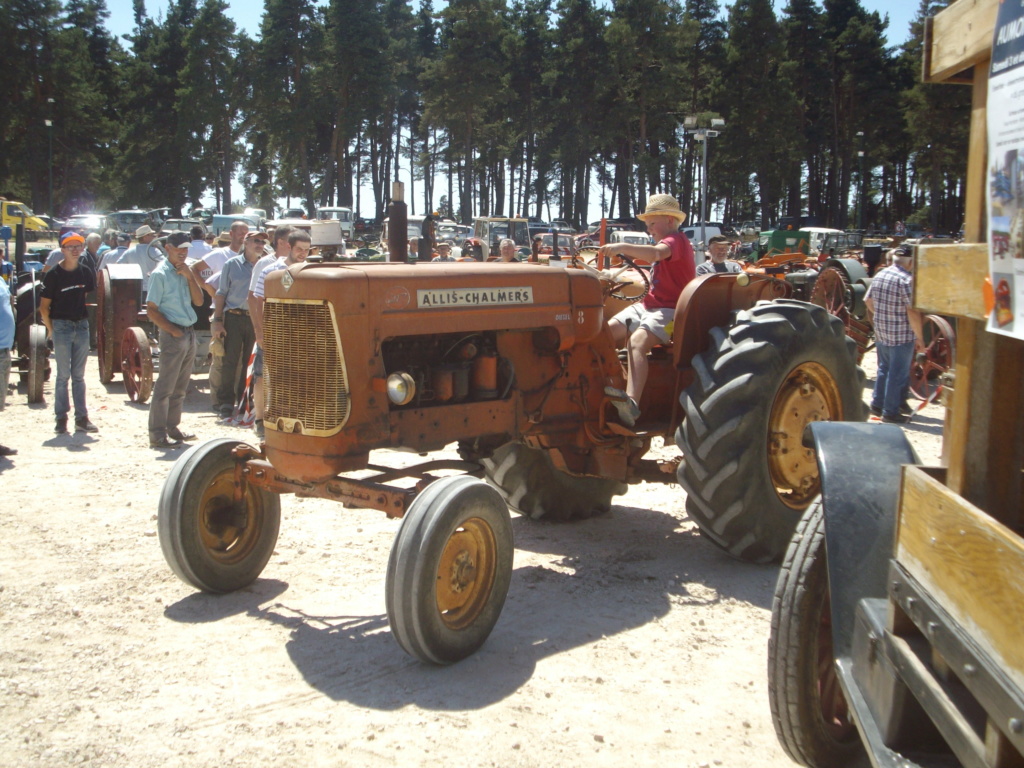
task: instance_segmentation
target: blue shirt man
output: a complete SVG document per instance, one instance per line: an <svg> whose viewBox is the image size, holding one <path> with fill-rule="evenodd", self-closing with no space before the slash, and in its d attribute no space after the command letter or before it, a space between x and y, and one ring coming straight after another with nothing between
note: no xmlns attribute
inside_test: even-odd
<svg viewBox="0 0 1024 768"><path fill-rule="evenodd" d="M154 387L149 416L149 441L152 448L161 449L176 448L185 440L193 439L194 435L183 433L179 427L183 405L191 375L197 344L193 325L198 317L192 306L202 304L203 294L197 279L186 264L186 256L189 245L189 234L178 231L170 234L163 243L167 256L152 273L147 298L147 316L160 330L161 363L159 377Z"/></svg>

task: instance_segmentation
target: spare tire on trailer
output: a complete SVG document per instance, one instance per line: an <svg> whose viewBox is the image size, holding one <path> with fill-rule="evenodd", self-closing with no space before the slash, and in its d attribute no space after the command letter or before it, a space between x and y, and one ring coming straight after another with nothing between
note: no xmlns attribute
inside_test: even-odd
<svg viewBox="0 0 1024 768"><path fill-rule="evenodd" d="M802 444L803 428L812 421L863 421L867 412L862 400L865 374L857 365L856 343L845 335L844 323L821 307L793 300L776 300L736 313L733 326L711 329L712 347L692 359L696 378L680 397L685 417L675 436L683 455L676 477L687 492L686 509L704 536L736 558L754 562L771 562L781 558L803 513L821 491L814 452Z"/></svg>
<svg viewBox="0 0 1024 768"><path fill-rule="evenodd" d="M536 520L542 519L561 522L577 519L585 519L609 511L613 496L627 493L626 483L605 478L573 476L557 469L546 452L515 442L510 442L497 449L490 457L482 459L486 480L497 489L509 506Z"/></svg>

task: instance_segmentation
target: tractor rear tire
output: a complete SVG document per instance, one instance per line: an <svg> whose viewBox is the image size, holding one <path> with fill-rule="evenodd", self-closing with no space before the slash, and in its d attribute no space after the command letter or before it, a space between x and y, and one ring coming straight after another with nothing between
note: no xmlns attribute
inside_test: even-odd
<svg viewBox="0 0 1024 768"><path fill-rule="evenodd" d="M627 493L625 483L605 478L572 476L557 469L546 452L515 442L511 442L499 448L488 458L482 460L487 481L497 489L508 505L533 519L561 522L588 518L609 512L613 496Z"/></svg>
<svg viewBox="0 0 1024 768"><path fill-rule="evenodd" d="M863 421L867 412L862 400L865 376L856 363L856 343L845 335L844 324L821 307L793 300L776 300L737 313L732 327L711 329L711 349L692 358L695 379L679 398L685 417L675 436L683 457L676 474L687 494L686 509L705 537L737 559L761 563L777 561L783 555L800 517L821 490L813 450L802 445L803 428L812 421Z"/></svg>

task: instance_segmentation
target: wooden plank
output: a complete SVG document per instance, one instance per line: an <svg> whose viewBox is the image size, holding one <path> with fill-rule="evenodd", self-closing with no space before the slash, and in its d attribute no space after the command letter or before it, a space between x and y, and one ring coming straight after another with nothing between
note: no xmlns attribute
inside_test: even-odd
<svg viewBox="0 0 1024 768"><path fill-rule="evenodd" d="M965 242L976 243L986 241L988 229L987 214L987 116L988 70L991 58L987 58L975 70L974 82L972 88L972 99L966 180L965 233Z"/></svg>
<svg viewBox="0 0 1024 768"><path fill-rule="evenodd" d="M905 466L903 472L896 554L899 562L943 608L1010 679L1018 689L1024 689L1024 644L1020 639L1020 627L1024 626L1024 580L1018 577L1024 570L1024 539L954 493L916 466Z"/></svg>
<svg viewBox="0 0 1024 768"><path fill-rule="evenodd" d="M924 82L948 82L968 68L976 66L989 59L998 4L998 0L958 0L950 6L938 13L926 27L925 43L927 50L924 60L925 69L922 76Z"/></svg>
<svg viewBox="0 0 1024 768"><path fill-rule="evenodd" d="M984 243L965 243L948 245L920 245L916 252L913 304L922 312L982 320L986 318L983 294L984 281L988 274L988 245Z"/></svg>

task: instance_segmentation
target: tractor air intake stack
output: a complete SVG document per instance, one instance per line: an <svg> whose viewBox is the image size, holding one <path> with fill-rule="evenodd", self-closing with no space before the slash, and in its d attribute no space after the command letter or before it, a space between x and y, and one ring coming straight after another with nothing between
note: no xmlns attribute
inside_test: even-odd
<svg viewBox="0 0 1024 768"><path fill-rule="evenodd" d="M388 207L389 228L388 233L388 261L408 263L408 219L407 206L404 200L404 184L400 182L394 182L392 188L392 199Z"/></svg>

